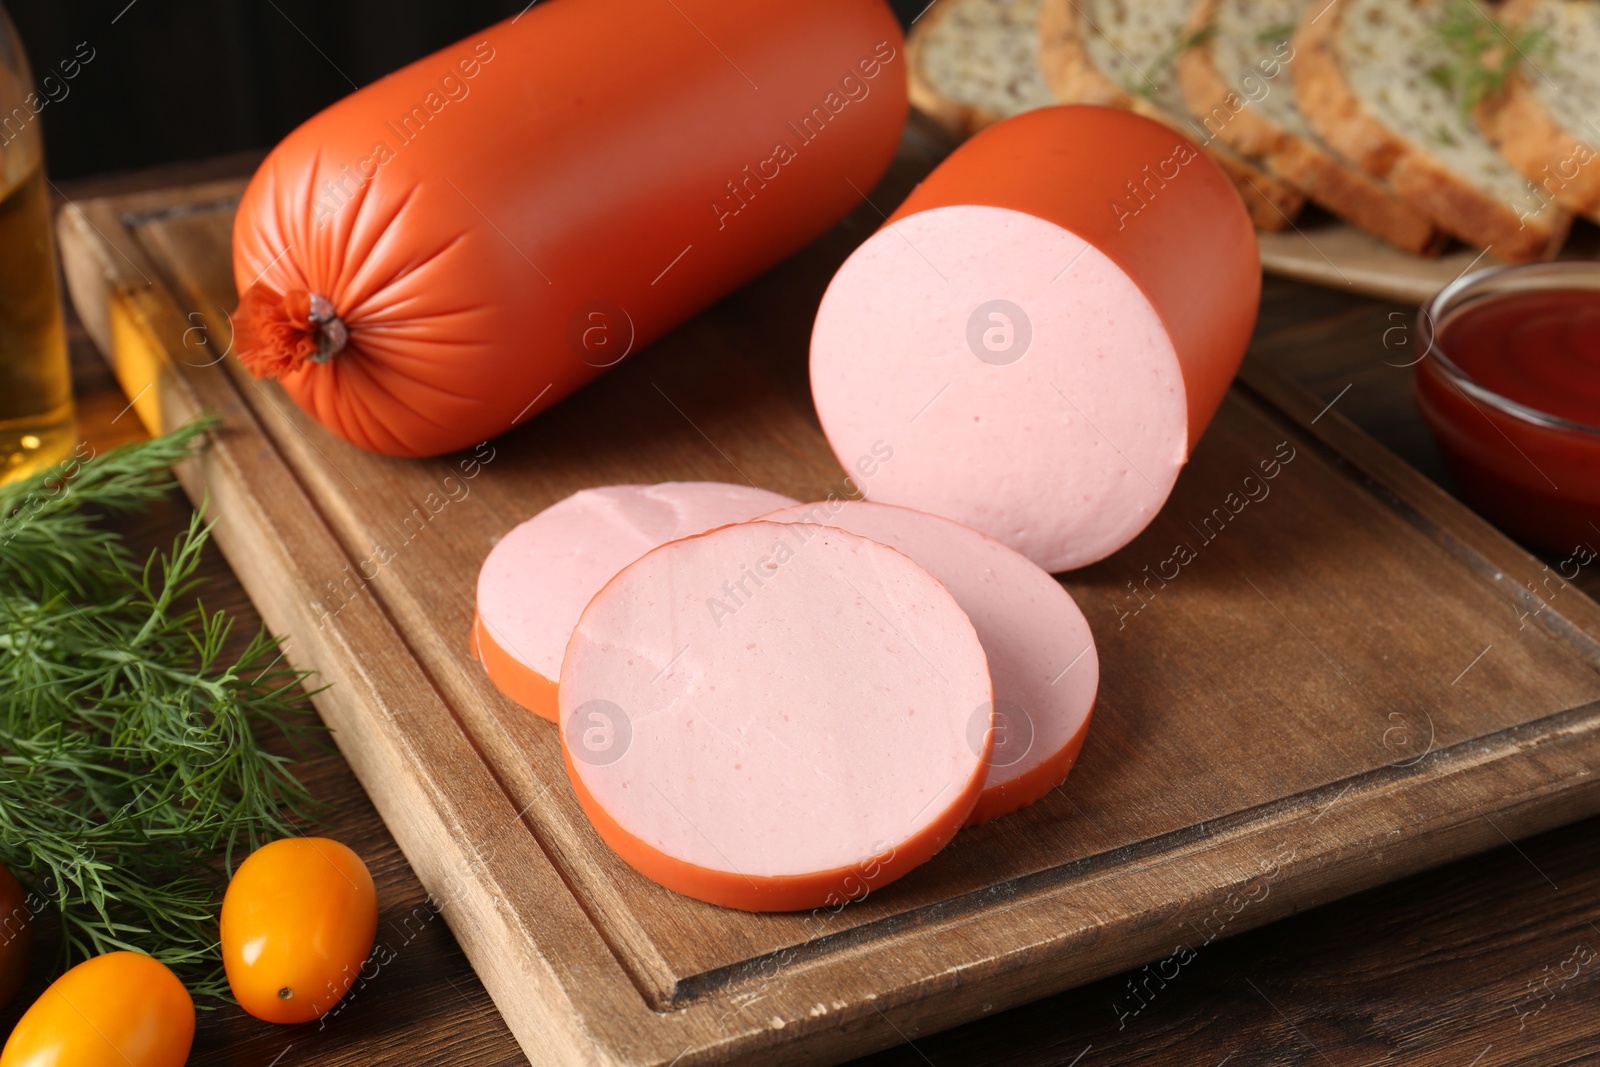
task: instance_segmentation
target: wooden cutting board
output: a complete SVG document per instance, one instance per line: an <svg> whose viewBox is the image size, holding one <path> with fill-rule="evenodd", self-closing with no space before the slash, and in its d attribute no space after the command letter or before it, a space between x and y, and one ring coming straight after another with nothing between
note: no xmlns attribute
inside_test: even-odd
<svg viewBox="0 0 1600 1067"><path fill-rule="evenodd" d="M964 833L923 869L834 913L752 916L697 903L650 884L620 862L589 829L564 779L554 728L502 700L467 654L476 570L499 534L567 493L600 483L743 478L805 500L848 490L809 405L805 352L812 313L832 270L929 167L938 149L913 130L888 178L850 218L816 244L531 423L472 452L425 462L387 459L346 447L229 360L229 233L239 182L72 204L59 221L64 263L77 308L149 427L164 430L207 410L223 419L212 446L180 474L216 522L216 538L291 660L329 685L316 705L532 1062L637 1065L833 1062L1147 962L1151 964L1109 1010L1131 1017L1214 939L1600 809L1600 608L1311 397L1251 362L1154 525L1113 559L1063 578L1096 631L1104 674L1098 709L1081 761L1067 784L1027 810Z"/></svg>

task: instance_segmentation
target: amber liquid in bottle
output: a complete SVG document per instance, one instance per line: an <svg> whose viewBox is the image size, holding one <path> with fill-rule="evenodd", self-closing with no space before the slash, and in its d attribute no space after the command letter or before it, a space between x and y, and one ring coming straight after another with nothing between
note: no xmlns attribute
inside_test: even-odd
<svg viewBox="0 0 1600 1067"><path fill-rule="evenodd" d="M51 203L42 163L37 160L16 180L0 185L0 483L25 476L64 460L75 444L70 374L51 236ZM6 168L0 166L0 182L7 182Z"/></svg>

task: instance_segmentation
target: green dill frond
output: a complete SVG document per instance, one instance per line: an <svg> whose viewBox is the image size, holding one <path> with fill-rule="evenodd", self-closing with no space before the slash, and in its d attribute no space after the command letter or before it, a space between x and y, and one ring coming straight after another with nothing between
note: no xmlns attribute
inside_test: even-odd
<svg viewBox="0 0 1600 1067"><path fill-rule="evenodd" d="M1284 22L1264 27L1257 35L1257 42L1264 44L1273 44L1290 38L1297 28L1297 24L1293 22Z"/></svg>
<svg viewBox="0 0 1600 1067"><path fill-rule="evenodd" d="M1218 33L1215 23L1208 23L1192 31L1185 31L1153 61L1147 74L1136 83L1126 87L1131 93L1149 98L1155 96L1158 80L1168 76L1178 57L1189 50L1210 40Z"/></svg>
<svg viewBox="0 0 1600 1067"><path fill-rule="evenodd" d="M1523 62L1546 58L1554 47L1548 31L1538 28L1508 29L1490 16L1474 0L1450 0L1434 27L1439 41L1449 56L1449 61L1430 67L1426 73L1429 80L1445 89L1455 97L1463 115L1468 115L1477 104L1501 92L1512 74Z"/></svg>
<svg viewBox="0 0 1600 1067"><path fill-rule="evenodd" d="M0 860L60 922L59 966L117 948L144 951L173 966L197 997L227 996L216 936L220 894L235 862L264 841L291 833L316 812L286 759L266 750L268 735L286 737L298 750L321 745L323 735L309 711L304 674L283 664L277 642L261 631L230 659L232 620L197 603L197 571L210 531L198 513L168 551L138 563L103 516L140 509L171 490L170 466L185 457L209 424L195 423L162 438L127 446L0 489Z"/></svg>

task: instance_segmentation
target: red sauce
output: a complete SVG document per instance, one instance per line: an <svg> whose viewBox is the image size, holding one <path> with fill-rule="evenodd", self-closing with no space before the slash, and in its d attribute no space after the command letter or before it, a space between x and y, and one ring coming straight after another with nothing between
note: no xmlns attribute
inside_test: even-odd
<svg viewBox="0 0 1600 1067"><path fill-rule="evenodd" d="M1422 416L1432 430L1464 500L1510 534L1555 553L1594 552L1600 544L1600 289L1550 288L1497 293L1442 315L1435 347L1470 380L1508 400L1579 425L1553 424L1524 416L1490 400L1469 395L1437 359L1422 359L1415 372L1414 393Z"/></svg>
<svg viewBox="0 0 1600 1067"><path fill-rule="evenodd" d="M1436 340L1439 348L1470 378L1497 394L1537 410L1591 426L1600 426L1600 290L1571 288L1510 292L1476 302L1451 314L1439 327Z"/></svg>

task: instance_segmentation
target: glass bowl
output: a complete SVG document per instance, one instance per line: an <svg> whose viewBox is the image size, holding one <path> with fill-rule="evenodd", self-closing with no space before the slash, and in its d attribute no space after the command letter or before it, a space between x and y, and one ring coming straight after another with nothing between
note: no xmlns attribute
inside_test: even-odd
<svg viewBox="0 0 1600 1067"><path fill-rule="evenodd" d="M1503 530L1530 544L1562 555L1600 547L1600 426L1556 415L1503 396L1462 371L1449 350L1449 321L1467 309L1512 294L1540 290L1591 290L1600 305L1600 262L1565 261L1486 269L1456 280L1421 308L1418 324L1425 354L1414 371L1413 392L1420 413L1436 439L1464 500Z"/></svg>

